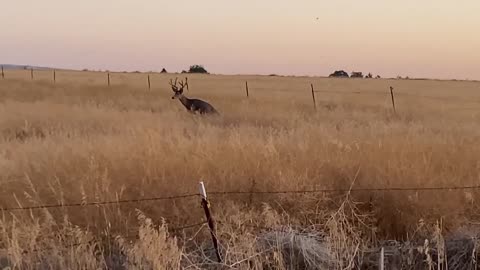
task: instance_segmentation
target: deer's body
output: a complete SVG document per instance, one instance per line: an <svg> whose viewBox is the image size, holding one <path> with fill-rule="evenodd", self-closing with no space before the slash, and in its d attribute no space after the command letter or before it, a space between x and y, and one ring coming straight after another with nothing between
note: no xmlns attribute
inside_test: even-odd
<svg viewBox="0 0 480 270"><path fill-rule="evenodd" d="M218 114L218 113L214 107L208 103L202 100L196 99L190 99L186 97L182 94L180 98L179 96L178 98L183 105L184 105L186 109L193 113L208 114Z"/></svg>
<svg viewBox="0 0 480 270"><path fill-rule="evenodd" d="M186 109L192 113L209 114L219 114L217 110L211 105L209 103L202 100L196 99L190 99L183 95L183 91L184 87L188 84L181 82L180 83L180 87L179 89L177 85L177 81L176 79L174 84L173 81L170 81L170 84L174 93L174 96L172 96L172 99L178 99L183 104Z"/></svg>

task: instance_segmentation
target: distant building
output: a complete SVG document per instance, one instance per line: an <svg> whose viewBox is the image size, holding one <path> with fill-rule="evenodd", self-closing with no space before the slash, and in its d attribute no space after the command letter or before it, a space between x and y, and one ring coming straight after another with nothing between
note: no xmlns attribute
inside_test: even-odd
<svg viewBox="0 0 480 270"><path fill-rule="evenodd" d="M161 71L161 73L167 73L167 71L164 67Z"/></svg>

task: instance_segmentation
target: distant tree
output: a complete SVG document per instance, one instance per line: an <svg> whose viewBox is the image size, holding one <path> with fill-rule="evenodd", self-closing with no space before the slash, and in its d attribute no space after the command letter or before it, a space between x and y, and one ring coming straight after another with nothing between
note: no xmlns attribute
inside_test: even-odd
<svg viewBox="0 0 480 270"><path fill-rule="evenodd" d="M199 73L208 74L208 71L201 65L193 65L191 66L190 67L188 73Z"/></svg>
<svg viewBox="0 0 480 270"><path fill-rule="evenodd" d="M354 78L363 78L363 73L361 72L352 72L351 76L349 77Z"/></svg>
<svg viewBox="0 0 480 270"><path fill-rule="evenodd" d="M337 70L339 71L336 71L333 73L328 76L330 77L334 77L347 78L349 77L348 73L342 70Z"/></svg>
<svg viewBox="0 0 480 270"><path fill-rule="evenodd" d="M373 75L370 73L369 73L364 77L367 78L373 78Z"/></svg>
<svg viewBox="0 0 480 270"><path fill-rule="evenodd" d="M161 71L161 73L168 73L166 69L164 67Z"/></svg>
<svg viewBox="0 0 480 270"><path fill-rule="evenodd" d="M378 75L374 78L379 79L381 79L381 77L382 76Z"/></svg>
<svg viewBox="0 0 480 270"><path fill-rule="evenodd" d="M188 73L188 72L184 70L183 69L181 73L183 74L186 73Z"/></svg>

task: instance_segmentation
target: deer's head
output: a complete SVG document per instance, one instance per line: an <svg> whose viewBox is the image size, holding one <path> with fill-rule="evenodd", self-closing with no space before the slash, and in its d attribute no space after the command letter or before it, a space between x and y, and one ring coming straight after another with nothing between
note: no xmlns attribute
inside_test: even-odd
<svg viewBox="0 0 480 270"><path fill-rule="evenodd" d="M183 91L185 87L186 85L187 87L187 83L185 83L182 81L178 82L179 85L177 87L177 81L178 81L176 77L175 81L171 80L170 81L169 83L171 87L174 94L172 97L172 99L179 98L183 96Z"/></svg>

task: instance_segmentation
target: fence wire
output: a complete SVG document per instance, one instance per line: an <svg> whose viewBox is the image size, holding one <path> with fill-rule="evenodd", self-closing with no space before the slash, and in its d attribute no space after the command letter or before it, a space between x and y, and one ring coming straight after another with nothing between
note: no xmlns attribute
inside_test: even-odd
<svg viewBox="0 0 480 270"><path fill-rule="evenodd" d="M440 187L401 187L379 188L374 188L338 189L323 189L301 190L294 190L272 191L216 191L208 192L209 195L239 195L272 194L297 194L320 193L324 193L347 192L353 193L358 192L382 192L405 191L422 191L461 190L467 190L480 189L480 185L473 185L471 186L462 186Z"/></svg>
<svg viewBox="0 0 480 270"><path fill-rule="evenodd" d="M469 186L422 187L398 187L376 188L328 189L292 190L262 191L215 191L207 192L208 196L240 195L260 195L273 194L271 195L280 194L303 194L326 193L344 193L367 192L396 192L419 191L441 191L464 190L473 190L480 189L480 185L473 185ZM182 199L187 199L196 197L200 198L200 194L185 194L183 195L145 198L121 200L92 202L84 202L65 204L51 204L21 207L1 208L0 210L5 211L11 211L32 210L54 208L75 207L98 206L120 204L138 203L143 202L160 201Z"/></svg>
<svg viewBox="0 0 480 270"><path fill-rule="evenodd" d="M182 195L170 196L163 197L159 197L143 198L135 199L117 200L111 201L89 202L84 202L65 204L59 204L41 205L33 206L21 207L1 208L0 210L5 211L29 210L44 209L53 208L76 207L97 206L117 204L124 204L145 202L156 201L168 200L183 199L195 197L199 197L199 194L186 194Z"/></svg>

